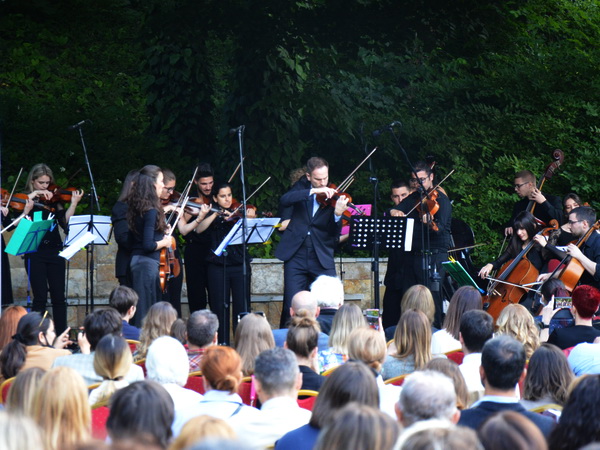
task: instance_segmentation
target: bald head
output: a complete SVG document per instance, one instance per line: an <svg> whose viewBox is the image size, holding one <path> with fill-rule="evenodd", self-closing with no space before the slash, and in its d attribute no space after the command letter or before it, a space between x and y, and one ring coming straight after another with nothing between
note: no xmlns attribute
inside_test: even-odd
<svg viewBox="0 0 600 450"><path fill-rule="evenodd" d="M300 291L294 295L292 299L292 304L290 310L290 316L302 315L313 318L315 318L318 316L320 309L318 308L316 299L310 291Z"/></svg>

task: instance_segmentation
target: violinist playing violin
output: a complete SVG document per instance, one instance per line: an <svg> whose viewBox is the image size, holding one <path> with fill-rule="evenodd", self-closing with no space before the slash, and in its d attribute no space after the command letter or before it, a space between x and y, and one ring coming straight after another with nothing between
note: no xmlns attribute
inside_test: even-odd
<svg viewBox="0 0 600 450"><path fill-rule="evenodd" d="M29 276L33 295L32 310L43 314L46 309L47 297L49 290L52 305L53 317L57 334L63 333L67 326L67 311L65 295L65 259L57 255L63 248L63 242L58 227L54 226L51 230L47 232L36 252L25 254L25 267ZM30 169L26 185L26 193L30 199L35 201L33 212L41 211L43 219L47 219L52 213L56 222L66 233L69 219L74 215L77 206L83 195L83 191L77 190L72 192L69 208L65 209L64 205L54 199L55 194L48 189L55 182L52 171L46 164L37 164Z"/></svg>
<svg viewBox="0 0 600 450"><path fill-rule="evenodd" d="M347 210L348 199L343 195L337 195L337 191L329 186L329 166L326 160L320 157L311 157L306 164L306 172L280 200L280 208L293 207L289 223L275 252L275 256L284 262L284 300L279 328L286 328L290 316L289 312L292 298L297 292L309 289L311 283L320 275L337 276L334 261L334 250L337 244L342 225L341 216ZM325 204L320 204L316 197L320 194ZM327 202L327 199L338 198L335 202Z"/></svg>
<svg viewBox="0 0 600 450"><path fill-rule="evenodd" d="M434 176L429 165L424 162L419 162L414 165L415 173L411 173L411 185L415 184L417 177L421 182L425 191L429 194L428 203L435 205L437 210L433 215L428 213L429 205L421 204L421 194L418 189L406 197L401 203L390 210L390 215L399 217L406 216L416 219L411 252L395 251L390 251L385 279L386 290L383 301L383 327L387 328L397 324L401 314L401 299L407 289L416 284L428 286L432 285L429 281L433 273L437 272L443 281L445 271L441 263L448 260L447 252L451 242L450 235L452 206L447 196L438 189L434 190ZM441 328L443 309L441 288L431 289L436 309L434 323L435 327ZM426 279L423 268L423 257L427 251L430 255L430 265ZM422 231L425 231L425 246L423 248Z"/></svg>

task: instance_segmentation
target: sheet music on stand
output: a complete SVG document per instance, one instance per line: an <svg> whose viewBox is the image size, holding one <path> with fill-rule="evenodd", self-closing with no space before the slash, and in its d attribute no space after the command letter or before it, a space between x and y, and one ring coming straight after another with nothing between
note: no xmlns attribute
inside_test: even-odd
<svg viewBox="0 0 600 450"><path fill-rule="evenodd" d="M69 231L65 241L65 248L58 255L68 260L80 250L92 242L96 245L107 245L112 228L112 224L109 216L93 215L93 228L89 231L89 226L91 219L91 215L81 215L77 216L72 216L69 221Z"/></svg>
<svg viewBox="0 0 600 450"><path fill-rule="evenodd" d="M446 270L457 283L459 287L466 286L471 286L476 288L482 295L486 292L480 288L470 275L460 263L450 256L448 261L442 263Z"/></svg>
<svg viewBox="0 0 600 450"><path fill-rule="evenodd" d="M43 221L41 211L34 212L33 221L25 219L20 221L11 239L5 248L5 252L12 255L17 256L37 251L46 233L52 229L57 224L54 224L53 215Z"/></svg>
<svg viewBox="0 0 600 450"><path fill-rule="evenodd" d="M352 246L362 249L371 250L373 246L374 233L376 226L381 248L402 250L408 252L412 250L412 244L414 228L414 219L405 217L386 217L374 218L362 216L354 216L351 220L349 241Z"/></svg>
<svg viewBox="0 0 600 450"><path fill-rule="evenodd" d="M269 239L274 230L276 225L280 222L281 218L254 218L252 219L246 219L246 244L263 243ZM216 256L220 256L229 245L241 245L243 242L243 233L242 220L240 218L220 244L218 248L213 251Z"/></svg>

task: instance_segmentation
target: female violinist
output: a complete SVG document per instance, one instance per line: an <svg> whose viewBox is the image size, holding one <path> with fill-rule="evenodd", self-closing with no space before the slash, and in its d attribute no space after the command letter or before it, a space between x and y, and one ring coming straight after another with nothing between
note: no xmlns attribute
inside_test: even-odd
<svg viewBox="0 0 600 450"><path fill-rule="evenodd" d="M212 212L201 221L196 231L207 234L210 239L210 251L207 258L208 264L208 284L211 309L219 318L219 336L220 342L229 342L229 317L224 317L226 303L228 306L231 296L233 324L234 332L237 325L238 315L247 309L244 296L243 259L247 260L248 276L246 292L250 292L250 260L248 253L244 254L242 245L229 246L221 256L216 256L213 252L227 235L235 223L231 216L232 206L232 193L231 186L227 183L218 183L213 190L213 206L221 210L221 213ZM247 208L247 218L255 218L255 209Z"/></svg>
<svg viewBox="0 0 600 450"><path fill-rule="evenodd" d="M134 178L127 200L128 209L127 214L127 221L130 229L131 249L131 260L130 265L133 289L137 292L139 298L136 315L134 317L134 325L139 327L143 319L152 305L160 299L159 268L160 250L171 245L171 236L165 236L169 231L159 199L164 185L163 180L163 174L160 168L154 165L148 165L143 167Z"/></svg>
<svg viewBox="0 0 600 450"><path fill-rule="evenodd" d="M36 252L25 254L25 267L30 278L31 287L33 294L32 310L41 313L45 312L48 292L50 292L55 325L58 335L66 329L67 323L67 312L65 294L65 259L57 255L63 249L63 242L58 227L54 226L51 230L47 232ZM62 203L51 203L54 193L48 190L49 186L55 182L52 171L46 164L37 164L30 169L26 185L26 193L30 199L36 201L32 212L41 211L43 219L47 219L52 211L56 222L66 233L68 223L83 195L83 191L76 190L72 193L70 206L66 210ZM44 207L39 203L45 203Z"/></svg>

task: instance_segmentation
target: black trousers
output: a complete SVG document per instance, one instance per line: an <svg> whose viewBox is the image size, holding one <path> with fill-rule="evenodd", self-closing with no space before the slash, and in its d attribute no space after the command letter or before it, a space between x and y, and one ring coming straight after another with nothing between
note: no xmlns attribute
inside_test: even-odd
<svg viewBox="0 0 600 450"><path fill-rule="evenodd" d="M190 314L195 311L207 308L208 300L207 290L209 290L208 275L208 266L207 257L210 250L208 246L199 244L194 242L189 242L186 247L184 255L187 291Z"/></svg>
<svg viewBox="0 0 600 450"><path fill-rule="evenodd" d="M67 308L65 294L65 272L66 264L65 259L58 256L58 249L56 252L46 250L25 255L25 267L30 279L31 288L33 295L32 310L43 314L46 310L46 306L49 292L52 305L52 315L57 335L63 332L67 326Z"/></svg>
<svg viewBox="0 0 600 450"><path fill-rule="evenodd" d="M159 261L143 255L133 255L130 264L133 288L139 296L136 313L131 322L135 327L140 327L144 318L153 304L160 300L161 296L159 273Z"/></svg>

